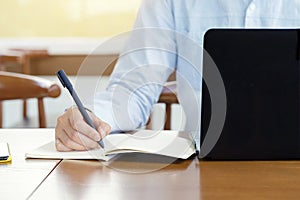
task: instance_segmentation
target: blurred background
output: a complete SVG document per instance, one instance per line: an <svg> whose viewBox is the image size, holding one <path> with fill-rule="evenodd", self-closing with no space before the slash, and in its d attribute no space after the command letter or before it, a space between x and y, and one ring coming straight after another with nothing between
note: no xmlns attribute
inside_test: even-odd
<svg viewBox="0 0 300 200"><path fill-rule="evenodd" d="M14 0L4 1L2 0L0 10L1 15L0 22L1 31L0 33L0 37L90 37L98 38L101 37L109 37L127 31L131 30L133 24L140 4L142 0L130 0L126 1L118 0L50 0Z"/></svg>
<svg viewBox="0 0 300 200"><path fill-rule="evenodd" d="M132 29L140 5L142 0L63 0L10 0L8 1L1 1L0 13L0 66L1 70L6 71L27 74L44 78L51 81L59 83L54 73L60 69L64 69L74 82L79 81L82 88L87 88L91 84L97 81L101 74L101 87L96 89L103 90L107 84L107 81L119 54L126 40L126 33ZM38 123L37 104L35 99L31 99L27 101L28 111L28 116L25 120L22 115L22 100L17 100L3 101L3 128L38 127ZM62 89L61 95L57 98L45 98L45 107L47 123L47 127L54 127L56 123L56 118L68 107L73 104L72 100L66 90ZM159 105L154 108L155 121L153 121L152 126L158 128L162 127L164 123L164 105ZM172 118L172 129L179 129L183 126L181 117L177 117L177 119ZM177 105L172 105L174 109L172 116L182 116L180 107ZM88 70L79 70L84 62L88 66ZM87 63L86 58L90 58Z"/></svg>

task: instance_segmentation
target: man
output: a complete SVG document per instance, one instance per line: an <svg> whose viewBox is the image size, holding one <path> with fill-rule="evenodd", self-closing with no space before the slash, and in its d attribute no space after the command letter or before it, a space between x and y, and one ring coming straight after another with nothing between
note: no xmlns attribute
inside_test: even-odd
<svg viewBox="0 0 300 200"><path fill-rule="evenodd" d="M291 28L300 27L300 0L294 0L285 1L281 0L265 1L259 0L145 0L140 9L133 32L132 32L124 53L122 53L111 77L109 85L105 92L96 95L92 104L93 113L89 113L95 124L97 131L94 130L85 123L77 108L69 108L63 115L58 118L56 129L56 148L61 151L82 150L100 147L96 141L115 130L131 130L142 126L146 123L152 107L157 100L163 85L171 73L176 69L178 88L178 97L186 116L186 130L191 131L195 136L197 142L200 134L199 128L200 116L201 72L202 44L203 36L208 29L215 28Z"/></svg>

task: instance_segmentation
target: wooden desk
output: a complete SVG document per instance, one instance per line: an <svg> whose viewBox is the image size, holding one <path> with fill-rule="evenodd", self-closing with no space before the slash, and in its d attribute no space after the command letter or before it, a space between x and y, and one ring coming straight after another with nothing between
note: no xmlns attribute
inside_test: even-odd
<svg viewBox="0 0 300 200"><path fill-rule="evenodd" d="M26 131L34 141L28 141L28 137L24 137L23 130L14 130L11 135L0 129L0 139L10 139L13 147L18 147L18 154L14 155L14 163L0 167L0 191L6 195L4 199L23 199L31 193L30 199L90 199L123 199L140 199L144 200L151 199L159 200L178 199L198 200L217 199L227 200L236 199L279 199L300 199L300 161L265 161L217 162L199 161L195 158L190 160L170 162L175 160L152 156L140 157L142 154L123 155L110 162L63 160L63 162L42 160L25 160L21 153L31 146L26 144L22 140L30 142L36 146L52 138L39 129ZM51 169L55 167L56 163L58 164L51 173ZM16 138L21 139L16 142Z"/></svg>
<svg viewBox="0 0 300 200"><path fill-rule="evenodd" d="M29 149L38 147L42 144L47 142L53 138L53 134L47 129L42 130L40 129L0 129L0 142L8 142L10 146L10 150L12 155L12 162L7 164L0 164L0 199L26 199L42 182L55 167L61 160L25 160L24 153Z"/></svg>
<svg viewBox="0 0 300 200"><path fill-rule="evenodd" d="M237 162L239 161L231 162L208 162L200 161L200 172L201 188L200 186L201 199L220 199L224 200L239 199L255 200L264 199L280 200L287 199L300 199L300 161L249 161Z"/></svg>
<svg viewBox="0 0 300 200"><path fill-rule="evenodd" d="M31 198L36 199L44 199L48 193L53 194L53 199L87 199L91 200L96 199L128 199L132 200L137 199L141 200L154 199L177 199L200 200L200 184L199 167L197 159L184 161L178 161L170 165L164 165L165 167L161 170L162 164L153 162L133 161L132 156L121 156L119 159L107 165L97 161L63 161L58 167L47 179ZM137 155L136 160L140 160Z"/></svg>
<svg viewBox="0 0 300 200"><path fill-rule="evenodd" d="M300 161L263 161L259 162L255 161L247 162L206 162L195 159L180 162L176 162L160 170L148 173L129 173L117 170L113 168L107 167L96 161L63 161L34 194L32 199L44 199L49 193L53 194L53 199L131 199L141 199L145 200L149 199L164 200L170 199L179 200L185 199L192 200L197 199L208 200L223 199L221 200L244 199L254 200L261 199L300 199ZM142 164L135 162L130 166L137 165L144 166ZM125 164L119 162L120 166Z"/></svg>

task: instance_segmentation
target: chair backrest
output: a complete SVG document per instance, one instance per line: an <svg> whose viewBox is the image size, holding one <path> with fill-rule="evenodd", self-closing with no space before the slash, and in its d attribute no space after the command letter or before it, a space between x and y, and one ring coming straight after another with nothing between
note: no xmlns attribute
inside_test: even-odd
<svg viewBox="0 0 300 200"><path fill-rule="evenodd" d="M45 79L30 75L27 75L9 72L0 71L0 101L8 100L23 99L37 98L38 100L39 117L40 127L46 127L45 113L44 109L43 100L44 97L50 97L55 98L59 96L61 92L60 87L55 83ZM0 119L0 127L2 127L2 118ZM0 112L1 117L3 112Z"/></svg>

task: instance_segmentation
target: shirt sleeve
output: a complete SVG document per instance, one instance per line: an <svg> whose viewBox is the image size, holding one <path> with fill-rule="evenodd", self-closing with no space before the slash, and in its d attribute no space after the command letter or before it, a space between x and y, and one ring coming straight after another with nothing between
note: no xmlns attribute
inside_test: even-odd
<svg viewBox="0 0 300 200"><path fill-rule="evenodd" d="M131 130L145 125L151 112L153 104L156 103L163 86L170 74L174 71L176 64L176 46L174 30L174 20L172 10L172 2L168 0L145 0L141 6L133 30L128 34L129 38L125 47L119 57L118 61L110 78L108 86L104 92L98 93L94 96L92 109L99 118L111 125L113 131L122 130Z"/></svg>

